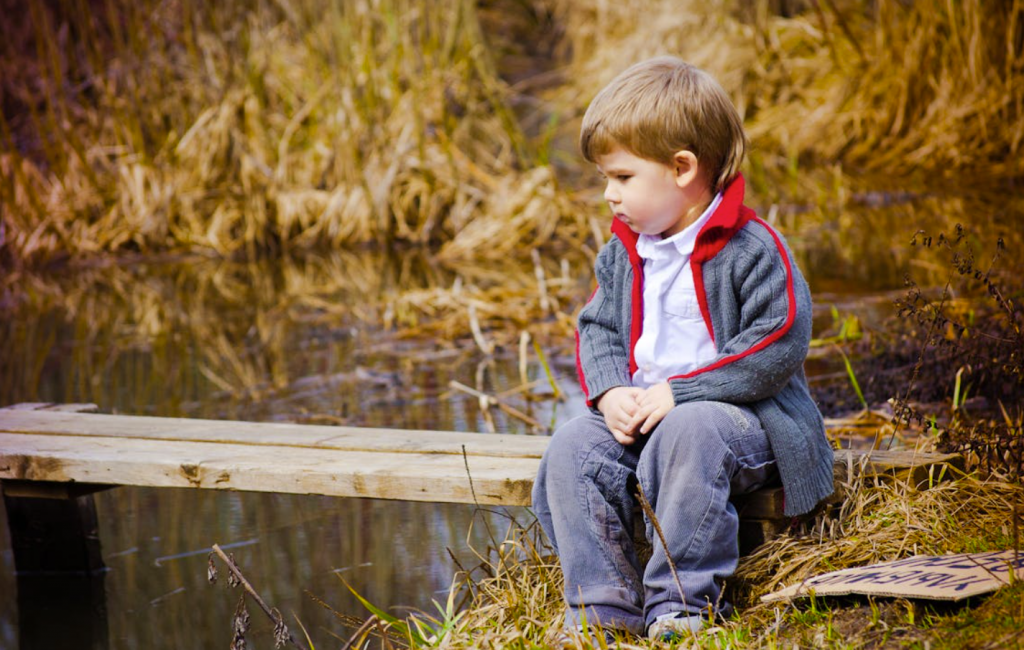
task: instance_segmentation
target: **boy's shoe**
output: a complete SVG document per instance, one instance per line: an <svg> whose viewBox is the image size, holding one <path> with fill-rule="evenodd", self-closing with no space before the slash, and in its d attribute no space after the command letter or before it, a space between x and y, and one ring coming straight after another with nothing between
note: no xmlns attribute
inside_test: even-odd
<svg viewBox="0 0 1024 650"><path fill-rule="evenodd" d="M648 639L670 642L693 638L704 626L706 621L703 617L696 615L688 615L684 612L675 612L658 616L648 629L647 633Z"/></svg>
<svg viewBox="0 0 1024 650"><path fill-rule="evenodd" d="M612 629L607 629L595 627L591 627L585 632L582 624L571 628L562 628L555 638L554 647L564 649L587 647L598 649L602 647L600 639L603 639L605 646L610 650L614 650L620 647L616 637L616 631Z"/></svg>

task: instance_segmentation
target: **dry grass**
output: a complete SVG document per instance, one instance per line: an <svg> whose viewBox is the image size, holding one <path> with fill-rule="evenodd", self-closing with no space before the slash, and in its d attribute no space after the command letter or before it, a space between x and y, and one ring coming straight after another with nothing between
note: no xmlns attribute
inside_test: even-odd
<svg viewBox="0 0 1024 650"><path fill-rule="evenodd" d="M1019 152L1024 136L1024 87L1020 82L1024 49L1024 3L1013 1L986 3L975 0L953 3L938 0L910 3L882 0L876 3L834 2L813 3L821 9L792 19L758 17L759 76L758 96L752 98L749 128L753 140L764 149L796 157L802 165L839 163L849 175L868 173L905 183L911 179L935 187L936 180L960 182L964 188L981 182L995 186L1024 174Z"/></svg>
<svg viewBox="0 0 1024 650"><path fill-rule="evenodd" d="M703 633L696 641L701 648L760 648L810 644L817 647L876 647L881 638L877 609L889 607L884 603L874 606L876 615L857 613L859 624L848 634L835 639L833 623L862 608L856 603L810 604L806 599L782 604L758 604L758 596L819 573L914 555L978 551L1013 547L1013 512L1024 513L1024 487L996 480L982 480L974 476L959 476L919 490L903 482L861 476L845 485L846 500L807 521L799 534L785 534L743 559L731 585L731 598L740 605L737 616ZM484 579L469 580L473 600L446 637L435 640L449 648L550 648L562 623L562 577L555 558L537 540L537 528L513 527L507 541L488 550ZM913 624L915 607L905 603L904 626L915 631L909 636L919 642L939 643L954 628L959 635L971 624L957 611L935 614L927 627ZM604 640L582 638L575 643L576 648L604 648ZM630 637L624 647L656 648L664 645ZM1015 604L1011 598L1009 615L1013 617Z"/></svg>
<svg viewBox="0 0 1024 650"><path fill-rule="evenodd" d="M800 197L817 196L816 186L834 183L832 176L869 176L889 189L903 189L910 182L932 187L954 181L968 187L983 183L994 186L1022 175L1024 167L1019 154L1024 136L1024 84L1020 83L1024 58L1024 4L1017 0L993 3L932 1L907 3L890 0L867 3L842 1L782 3L801 10L786 17L769 9L775 3L742 0L718 3L662 1L651 3L560 2L574 58L560 100L581 108L605 82L632 62L657 54L676 54L714 73L742 113L754 146L749 172L757 190L772 201L784 189Z"/></svg>
<svg viewBox="0 0 1024 650"><path fill-rule="evenodd" d="M585 179L574 149L576 120L595 91L627 64L654 54L673 52L706 68L720 79L745 117L755 148L747 169L755 204L782 204L779 225L796 241L802 235L821 243L817 254L853 257L847 267L860 268L861 248L849 248L858 195L846 189L865 173L885 177L882 187L899 190L914 177L1004 182L1022 175L1021 0L995 4L879 1L871 11L854 2L656 2L652 3L544 2L532 9L560 26L560 40L541 55L570 63L554 77L564 81L540 98L524 98L522 88L546 85L529 78L510 88L494 65L516 34L484 34L475 3L465 0L435 6L422 0L231 2L125 3L118 0L69 0L58 5L32 4L28 12L7 12L9 39L0 45L3 113L0 125L0 265L17 268L117 254L192 250L235 259L369 246L395 252L417 245L463 281L391 291L378 311L385 324L466 336L473 322L512 333L497 335L513 341L524 321L553 319L565 334L580 294L566 294L554 308L543 299L543 283L523 284L524 274L505 272L510 263L527 266L538 249L549 277L565 277L556 266L569 249L593 256L606 230L595 195L565 191L546 160L560 159L560 176ZM513 107L528 100L531 124L550 116L566 139L527 138ZM770 9L783 5L799 10L784 16ZM529 18L516 28L529 38ZM545 150L552 141L568 151ZM863 237L865 252L877 241Z"/></svg>
<svg viewBox="0 0 1024 650"><path fill-rule="evenodd" d="M749 590L743 595L749 603L764 594L824 572L898 559L916 554L939 554L987 550L990 545L1000 548L1012 547L1014 503L1024 506L1024 488L997 478L983 479L970 475L935 482L918 490L904 481L894 481L883 477L859 478L841 487L842 501L805 523L799 535L784 535L762 546L741 562L736 576Z"/></svg>
<svg viewBox="0 0 1024 650"><path fill-rule="evenodd" d="M527 249L577 230L568 199L557 193L552 174L536 161L508 106L506 88L492 66L472 1L434 4L413 0L323 4L311 1L270 3L121 3L111 0L108 13L94 5L71 1L53 12L36 2L21 26L30 36L4 45L0 65L6 95L0 154L5 249L17 263L45 261L59 255L84 256L124 250L209 249L220 255L254 255L266 251L398 241L445 246L440 255L447 260L504 256L516 246Z"/></svg>
<svg viewBox="0 0 1024 650"><path fill-rule="evenodd" d="M127 250L207 249L223 255L401 241L428 244L446 261L496 261L543 244L581 245L593 228L578 200L560 189L546 161L550 155L524 136L511 104L517 97L494 68L492 46L469 0L435 6L422 0L381 0L377 2L176 3L69 0L54 8L34 3L28 12L7 12L9 38L0 48L3 107L0 134L2 249L9 262L29 263ZM544 112L559 116L569 133L592 95L626 64L657 53L675 53L711 71L721 80L744 116L755 146L749 171L756 190L773 202L781 191L814 198L851 175L870 174L902 185L913 179L997 183L1022 176L1024 6L1023 1L946 3L857 2L781 3L799 10L782 17L766 2L549 2L535 9L550 12L565 34L545 55L570 61Z"/></svg>

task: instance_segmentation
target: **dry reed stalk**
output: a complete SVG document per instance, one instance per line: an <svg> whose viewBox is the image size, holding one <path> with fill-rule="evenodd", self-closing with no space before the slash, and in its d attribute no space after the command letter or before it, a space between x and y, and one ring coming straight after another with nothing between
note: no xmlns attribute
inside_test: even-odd
<svg viewBox="0 0 1024 650"><path fill-rule="evenodd" d="M1019 0L996 3L930 1L914 3L885 0L869 4L840 0L804 4L804 10L788 17L773 14L766 2L734 2L723 6L697 2L608 3L592 2L556 2L573 54L568 84L558 93L558 103L578 111L615 74L631 63L658 54L675 54L713 73L732 97L754 142L751 175L757 180L763 173L800 185L804 167L833 168L841 173L872 172L880 177L918 180L961 178L971 184L1019 178L1024 172L1020 149L1024 134L1024 42L1020 38L1024 4ZM762 191L776 192L764 178Z"/></svg>
<svg viewBox="0 0 1024 650"><path fill-rule="evenodd" d="M302 650L306 650L306 646L298 641L288 630L283 621L283 617L277 609L270 607L248 581L234 561L217 544L213 544L209 564L208 574L211 583L215 581L216 571L212 558L214 552L225 564L230 572L229 583L233 586L240 584L244 590L259 606L275 625L275 631L276 647L282 647L285 641ZM239 609L244 611L244 593L239 603ZM244 647L244 639L241 646ZM245 614L246 620L249 615Z"/></svg>
<svg viewBox="0 0 1024 650"><path fill-rule="evenodd" d="M17 170L2 198L7 248L23 263L67 253L80 256L133 248L141 251L204 247L222 255L252 255L265 250L401 240L430 244L459 239L444 255L451 259L476 258L479 251L514 252L549 241L557 230L575 232L567 202L558 198L552 175L542 167L527 172L533 156L507 105L508 92L492 67L472 2L462 0L439 7L417 0L386 0L372 4L299 2L271 4L234 0L216 5L187 3L178 15L158 3L128 3L124 13L96 14L87 4L70 2L57 9L32 4L32 39L3 46L2 70L12 72L6 83L24 109L2 144L5 166ZM71 55L65 61L55 45L62 20L85 27L72 30ZM483 222L503 223L513 213L517 221L513 228L480 228ZM82 79L89 93L62 91ZM37 148L23 144L45 132Z"/></svg>
<svg viewBox="0 0 1024 650"><path fill-rule="evenodd" d="M543 432L547 430L545 426L534 418L511 406L497 396L487 394L465 385L455 380L449 381L449 387L453 389L476 397L479 401L481 410L488 410L492 405L496 405L497 407L508 415L523 422L531 427L534 432Z"/></svg>

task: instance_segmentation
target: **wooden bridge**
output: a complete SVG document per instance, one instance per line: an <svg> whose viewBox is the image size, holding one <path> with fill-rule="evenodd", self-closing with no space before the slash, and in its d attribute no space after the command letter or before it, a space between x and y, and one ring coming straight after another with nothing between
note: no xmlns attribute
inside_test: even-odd
<svg viewBox="0 0 1024 650"><path fill-rule="evenodd" d="M65 495L65 491L80 492L98 486L184 487L495 505L527 505L539 462L549 438L529 435L487 434L109 415L81 412L82 405L45 406L32 404L0 409L0 476L6 491L28 496Z"/></svg>
<svg viewBox="0 0 1024 650"><path fill-rule="evenodd" d="M93 549L95 512L90 492L116 486L145 486L236 490L512 506L528 505L539 462L550 438L541 436L425 431L206 420L97 414L93 405L23 404L0 409L0 473L18 572L101 567L97 541ZM959 462L955 456L874 451L870 453L841 450L836 454L836 476L841 482L851 470L912 476L919 482L938 464ZM780 529L782 518L782 488L766 489L736 500L742 523L742 540L747 549Z"/></svg>

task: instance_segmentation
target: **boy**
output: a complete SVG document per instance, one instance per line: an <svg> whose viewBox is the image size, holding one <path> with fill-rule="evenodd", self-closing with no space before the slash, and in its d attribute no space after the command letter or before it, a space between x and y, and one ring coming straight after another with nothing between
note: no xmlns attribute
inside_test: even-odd
<svg viewBox="0 0 1024 650"><path fill-rule="evenodd" d="M746 146L741 120L723 89L708 74L676 58L662 57L640 63L623 72L596 96L584 116L580 139L582 153L607 178L604 197L613 211L612 239L600 250L595 267L598 288L578 316L577 365L590 413L558 428L542 461L533 494L535 511L560 560L565 578L566 630L581 631L583 622L666 640L699 630L711 615L728 615L729 604L722 602L720 581L734 572L738 559L738 517L728 498L780 480L785 490L785 515L805 514L833 490L832 453L819 412L809 392L802 367L812 330L810 292L780 235L743 205L744 180L738 171ZM645 531L654 551L642 575L631 537L638 484L654 510L674 565L648 519Z"/></svg>

